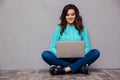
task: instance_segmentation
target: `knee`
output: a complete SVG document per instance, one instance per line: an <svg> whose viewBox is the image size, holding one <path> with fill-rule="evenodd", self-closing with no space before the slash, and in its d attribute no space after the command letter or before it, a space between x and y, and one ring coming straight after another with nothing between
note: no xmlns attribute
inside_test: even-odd
<svg viewBox="0 0 120 80"><path fill-rule="evenodd" d="M93 55L94 53L94 56L99 57L100 55L100 51L97 49L93 49L92 52Z"/></svg>
<svg viewBox="0 0 120 80"><path fill-rule="evenodd" d="M49 51L43 51L41 55L43 59L47 58L49 54Z"/></svg>

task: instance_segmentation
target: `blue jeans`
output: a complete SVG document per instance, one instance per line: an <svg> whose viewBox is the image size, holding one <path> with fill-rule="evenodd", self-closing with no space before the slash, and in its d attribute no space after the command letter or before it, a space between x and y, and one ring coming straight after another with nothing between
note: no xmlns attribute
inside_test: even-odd
<svg viewBox="0 0 120 80"><path fill-rule="evenodd" d="M75 73L80 69L82 69L80 68L86 64L90 65L91 64L95 61L96 61L99 56L100 56L100 52L96 49L92 49L94 50L91 50L86 54L84 58L57 58L53 53L49 51L45 51L42 53L42 57L44 61L50 65L54 65L64 67L70 67L72 72Z"/></svg>

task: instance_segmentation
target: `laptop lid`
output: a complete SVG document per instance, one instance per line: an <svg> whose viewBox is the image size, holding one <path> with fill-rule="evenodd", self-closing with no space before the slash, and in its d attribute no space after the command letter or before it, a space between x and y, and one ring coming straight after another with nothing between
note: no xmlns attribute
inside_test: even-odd
<svg viewBox="0 0 120 80"><path fill-rule="evenodd" d="M56 47L57 51L57 54L56 54L58 58L71 58L84 57L85 53L85 42L83 41L58 41L57 44L57 49Z"/></svg>

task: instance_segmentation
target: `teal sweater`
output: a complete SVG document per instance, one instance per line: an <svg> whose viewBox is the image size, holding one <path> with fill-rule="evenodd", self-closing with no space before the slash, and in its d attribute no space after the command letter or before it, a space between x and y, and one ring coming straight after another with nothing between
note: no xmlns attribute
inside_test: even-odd
<svg viewBox="0 0 120 80"><path fill-rule="evenodd" d="M91 47L90 49L90 43L87 29L86 28L85 26L84 29L82 31L81 35L78 34L78 30L74 27L76 26L69 26L67 25L61 37L61 34L60 36L61 27L59 26L55 29L51 44L50 49L54 54L55 56L56 54L56 42L59 41L85 41L85 45L86 43L85 48L85 54L86 54L90 51Z"/></svg>

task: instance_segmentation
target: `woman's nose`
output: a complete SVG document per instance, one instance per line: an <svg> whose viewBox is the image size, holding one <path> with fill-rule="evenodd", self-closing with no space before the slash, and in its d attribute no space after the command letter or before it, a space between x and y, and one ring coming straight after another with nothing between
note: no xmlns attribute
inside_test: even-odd
<svg viewBox="0 0 120 80"><path fill-rule="evenodd" d="M71 16L73 15L69 15L69 18L73 17Z"/></svg>

